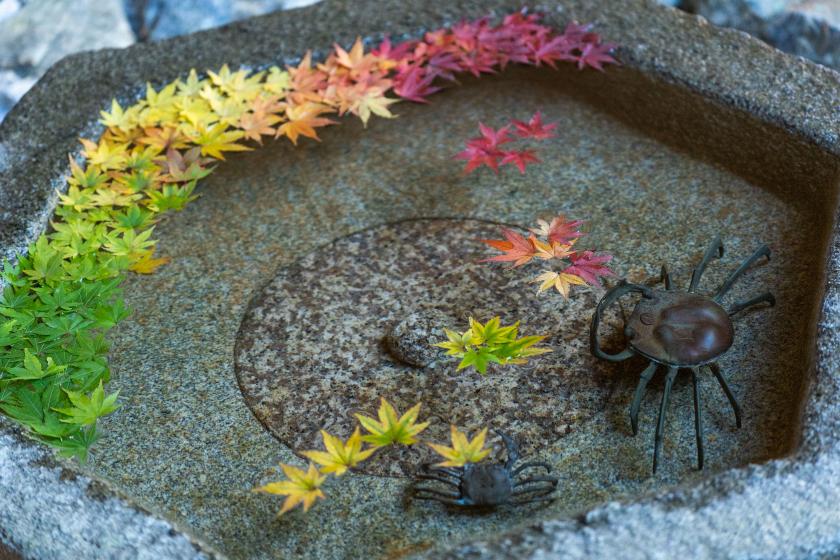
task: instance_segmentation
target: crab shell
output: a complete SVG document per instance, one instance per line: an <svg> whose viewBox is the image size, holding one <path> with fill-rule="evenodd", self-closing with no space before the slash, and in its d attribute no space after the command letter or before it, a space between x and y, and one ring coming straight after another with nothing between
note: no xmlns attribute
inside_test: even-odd
<svg viewBox="0 0 840 560"><path fill-rule="evenodd" d="M464 473L460 485L460 490L466 505L483 506L496 506L510 502L514 485L510 471L503 464L497 463L477 464L469 464L464 467Z"/></svg>
<svg viewBox="0 0 840 560"><path fill-rule="evenodd" d="M653 290L652 298L642 298L636 306L629 320L625 331L630 347L640 354L658 363L680 367L698 366L711 362L728 350L733 343L734 335L733 324L726 310L710 298L690 292Z"/></svg>

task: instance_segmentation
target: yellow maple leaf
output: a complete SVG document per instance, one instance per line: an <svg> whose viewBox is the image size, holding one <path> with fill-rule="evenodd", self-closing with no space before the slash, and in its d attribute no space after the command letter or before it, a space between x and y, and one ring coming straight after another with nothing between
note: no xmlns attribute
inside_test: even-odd
<svg viewBox="0 0 840 560"><path fill-rule="evenodd" d="M100 121L105 127L119 129L126 132L137 126L137 118L139 110L136 105L124 110L115 99L112 101L111 112L101 111L100 113L101 117Z"/></svg>
<svg viewBox="0 0 840 560"><path fill-rule="evenodd" d="M395 409L386 399L382 398L378 412L379 422L372 418L359 414L355 415L368 434L362 437L363 441L370 443L376 447L381 447L393 444L411 445L416 443L415 436L427 428L430 422L416 423L421 404L417 404L400 417Z"/></svg>
<svg viewBox="0 0 840 560"><path fill-rule="evenodd" d="M321 473L333 473L339 476L369 457L375 452L377 448L361 449L362 443L360 431L357 426L351 437L344 443L337 437L331 435L324 430L320 430L326 451L303 451L303 455L322 466Z"/></svg>
<svg viewBox="0 0 840 560"><path fill-rule="evenodd" d="M455 425L451 425L451 437L452 447L431 443L427 443L432 449L447 460L436 465L442 467L461 467L469 463L476 463L488 456L491 450L485 447L485 443L487 432L487 428L482 429L472 440L468 440L466 435L458 430Z"/></svg>
<svg viewBox="0 0 840 560"><path fill-rule="evenodd" d="M553 287L565 298L568 298L569 290L572 285L586 285L585 281L577 275L561 272L545 271L533 280L532 283L541 282L537 292L542 292Z"/></svg>
<svg viewBox="0 0 840 560"><path fill-rule="evenodd" d="M269 494L287 496L281 509L277 515L280 516L295 508L298 504L303 504L304 513L308 511L319 497L324 500L325 496L320 487L328 477L320 473L313 464L309 463L307 471L285 464L280 465L287 479L282 481L269 483L254 490L255 491Z"/></svg>
<svg viewBox="0 0 840 560"><path fill-rule="evenodd" d="M399 101L398 99L385 98L384 94L375 91L366 93L359 98L357 104L351 108L351 112L358 115L365 127L372 114L387 118L392 118L396 117L388 110L388 106Z"/></svg>
<svg viewBox="0 0 840 560"><path fill-rule="evenodd" d="M133 263L129 268L129 270L140 274L152 274L161 266L168 263L171 259L168 257L152 258L153 254L153 251L148 251L141 254Z"/></svg>
<svg viewBox="0 0 840 560"><path fill-rule="evenodd" d="M84 148L83 154L88 161L88 166L95 166L102 170L119 169L123 167L127 156L127 148L125 144L109 143L106 139L101 139L98 144L86 139L79 139Z"/></svg>
<svg viewBox="0 0 840 560"><path fill-rule="evenodd" d="M198 128L190 135L195 143L201 147L201 154L223 160L225 159L222 152L241 151L246 151L252 149L248 147L235 142L243 137L244 133L240 131L227 131L227 126L221 123L218 123L208 128Z"/></svg>

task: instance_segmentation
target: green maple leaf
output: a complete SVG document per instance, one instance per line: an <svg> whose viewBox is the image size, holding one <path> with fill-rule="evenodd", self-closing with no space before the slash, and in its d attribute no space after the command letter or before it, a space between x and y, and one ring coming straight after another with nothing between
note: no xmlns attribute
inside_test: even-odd
<svg viewBox="0 0 840 560"><path fill-rule="evenodd" d="M488 364L492 362L500 365L503 361L488 348L483 347L481 348L473 349L467 352L459 364L456 370L460 370L471 366L475 368L479 373L484 374L486 373Z"/></svg>
<svg viewBox="0 0 840 560"><path fill-rule="evenodd" d="M54 408L54 410L67 416L69 418L62 418L61 422L83 425L90 425L95 424L97 418L111 413L119 407L116 403L119 391L105 397L102 381L100 380L99 384L88 397L85 393L63 389L73 406L62 408Z"/></svg>

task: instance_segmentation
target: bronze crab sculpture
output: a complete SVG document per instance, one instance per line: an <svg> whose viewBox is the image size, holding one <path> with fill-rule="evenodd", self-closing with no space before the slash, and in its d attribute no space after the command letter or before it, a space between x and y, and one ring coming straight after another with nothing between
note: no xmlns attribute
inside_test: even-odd
<svg viewBox="0 0 840 560"><path fill-rule="evenodd" d="M769 291L725 309L721 304L723 298L740 276L762 257L770 258L770 249L764 244L732 273L712 297L696 293L703 272L713 257L723 257L724 249L721 240L716 237L694 271L687 291L673 289L667 267L662 267L661 280L665 286L664 290L623 281L608 291L598 304L593 317L590 332L591 352L598 358L618 363L637 354L649 360L649 364L641 374L630 409L630 418L633 435L637 435L639 407L647 385L660 366L667 368L665 386L660 405L655 436L653 472L656 473L665 425L665 418L672 386L679 371L688 370L692 378L698 468L702 470L704 461L701 396L697 386L701 370L707 370L717 379L733 410L737 427L741 428L741 410L719 367L715 361L731 347L734 339L734 328L731 317L752 306L762 303L775 304L775 297ZM598 331L604 310L628 293L640 293L641 297L625 325L626 349L613 355L601 349Z"/></svg>
<svg viewBox="0 0 840 560"><path fill-rule="evenodd" d="M504 443L507 455L505 462L491 462L469 463L462 467L445 467L423 463L421 473L417 474L415 484L412 490L414 499L425 500L433 500L447 505L471 508L493 508L503 505L521 505L537 502L550 501L554 499L551 495L557 487L558 479L547 474L551 471L551 466L547 463L539 461L526 462L516 466L520 458L518 447L511 437L497 430ZM539 467L545 469L546 474L518 477L525 469ZM437 488L421 484L428 481L440 483L443 487Z"/></svg>

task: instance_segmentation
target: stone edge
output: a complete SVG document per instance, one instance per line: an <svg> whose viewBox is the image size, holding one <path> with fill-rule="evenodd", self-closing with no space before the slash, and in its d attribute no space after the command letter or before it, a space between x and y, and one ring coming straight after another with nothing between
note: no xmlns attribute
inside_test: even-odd
<svg viewBox="0 0 840 560"><path fill-rule="evenodd" d="M493 540L459 545L443 557L582 557L619 555L625 558L647 558L663 552L701 557L801 557L840 547L840 515L833 514L840 499L840 420L835 413L840 394L838 345L840 341L840 240L834 235L817 338L817 362L806 407L801 447L794 457L727 472L698 484L629 503L609 502L574 520L546 521ZM0 247L11 257L41 233L55 205L55 190L66 171L66 153L77 153L76 136L97 132L93 119L114 97L130 101L152 75L163 83L185 73L191 66L215 68L225 63L255 67L291 60L312 46L324 52L335 40L346 45L358 34L371 37L411 35L467 17L507 13L524 5L511 0L424 1L409 12L398 0L358 2L331 0L309 8L255 18L210 31L148 45L74 55L57 63L9 114L0 128L0 207ZM840 75L803 60L792 58L742 33L713 27L701 19L656 4L651 0L572 0L531 5L557 25L573 19L594 22L605 37L620 44L621 62L664 81L681 85L721 104L749 113L835 155L840 155ZM45 534L62 535L68 546L112 546L114 551L153 550L156 558L214 556L212 549L118 493L106 483L79 474L71 463L55 458L50 451L21 435L16 427L0 417L0 505L0 538L28 555L48 559L67 550L49 548ZM74 539L73 522L90 514L93 526L84 540ZM137 531L120 540L108 521L111 516ZM718 52L718 65L703 56L711 44L732 48L729 54ZM26 524L39 532L27 533ZM259 45L250 37L260 35Z"/></svg>

